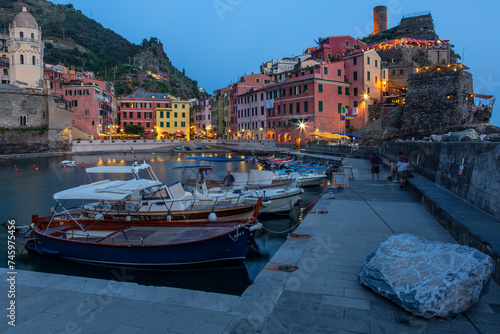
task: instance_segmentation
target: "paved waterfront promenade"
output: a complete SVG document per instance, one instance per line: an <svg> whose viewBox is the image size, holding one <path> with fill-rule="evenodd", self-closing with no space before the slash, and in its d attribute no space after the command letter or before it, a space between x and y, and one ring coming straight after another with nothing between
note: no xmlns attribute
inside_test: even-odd
<svg viewBox="0 0 500 334"><path fill-rule="evenodd" d="M115 281L111 281L18 271L16 291L16 328L7 325L8 318L3 315L0 324L0 332L7 333L420 333L498 333L500 326L500 289L493 282L488 294L462 317L453 320L423 319L414 316L362 286L357 279L357 274L368 253L394 233L409 232L434 241L453 242L452 238L408 192L400 191L398 183L385 181L387 174L381 173L381 181L371 182L368 160L345 159L360 173L355 180L350 180L348 189L338 194L325 194L295 232L301 238L289 238L241 297L162 287L148 287L126 282L128 277L117 272ZM3 278L0 284L1 293L0 306L6 315L8 283ZM282 264L298 266L298 270L288 273L277 269ZM7 277L6 269L1 269L2 277Z"/></svg>

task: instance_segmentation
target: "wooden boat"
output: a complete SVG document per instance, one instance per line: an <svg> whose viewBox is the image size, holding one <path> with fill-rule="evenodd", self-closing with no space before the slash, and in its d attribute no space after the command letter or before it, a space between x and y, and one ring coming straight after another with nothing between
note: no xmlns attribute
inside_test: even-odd
<svg viewBox="0 0 500 334"><path fill-rule="evenodd" d="M261 214L273 213L271 214L290 212L301 196L303 190L296 186L296 179L292 178L284 179L279 179L275 178L274 172L270 171L252 169L249 173L232 173L234 180L233 186L224 185L224 181L204 179L200 181L200 178L184 180L186 189L192 192L198 196L224 199L236 195L240 195L246 198L255 200L259 197L264 197L265 201L260 210Z"/></svg>
<svg viewBox="0 0 500 334"><path fill-rule="evenodd" d="M81 218L92 219L96 217L113 220L158 221L187 221L204 219L209 220L214 220L218 218L231 219L247 218L254 210L257 202L256 198L246 198L237 194L223 198L215 198L203 196L195 196L191 193L185 191L179 182L169 186L160 182L154 172L148 164L143 163L130 166L103 166L88 168L86 170L90 179L92 174L112 174L114 179L117 174L123 176L131 173L135 179L124 181L115 180L111 181L107 180L92 183L59 192L54 195L54 199L59 203L76 199L87 201L81 208ZM149 179L140 178L140 172L149 174Z"/></svg>
<svg viewBox="0 0 500 334"><path fill-rule="evenodd" d="M44 253L60 256L68 259L96 263L119 265L144 266L161 266L195 264L218 261L241 261L246 257L256 229L262 228L256 220L261 202L260 198L252 216L246 219L211 222L200 221L187 223L180 222L120 221L100 219L78 219L68 216L54 215L47 217L39 217L35 214L32 218L32 232L35 238L31 244L27 245L28 249Z"/></svg>

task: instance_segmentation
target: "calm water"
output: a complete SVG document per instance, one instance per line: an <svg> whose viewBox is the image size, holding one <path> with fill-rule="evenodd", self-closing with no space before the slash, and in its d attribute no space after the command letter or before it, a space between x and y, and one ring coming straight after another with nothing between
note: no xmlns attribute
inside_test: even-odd
<svg viewBox="0 0 500 334"><path fill-rule="evenodd" d="M17 269L134 282L141 284L175 287L232 294L241 294L253 281L257 275L283 243L288 232L282 233L273 233L263 230L256 235L256 246L251 249L247 258L242 264L230 266L213 265L186 269L139 269L93 265L64 260L44 255L30 255L21 249L15 260ZM87 167L106 165L129 165L135 160L131 152L91 156L85 155L74 155L62 157L25 159L0 161L0 216L3 224L10 220L15 220L17 225L30 225L32 214L49 215L51 207L56 206L52 195L59 191L90 182L82 166ZM201 154L193 153L141 153L135 154L138 160L147 162L152 166L160 180L167 184L171 184L180 180L183 170L172 170L173 167L195 165L194 161L183 158ZM303 209L298 212L293 212L291 216L283 215L259 219L266 229L273 231L285 231L296 225L298 216L303 215ZM214 165L214 177L222 179L227 170L238 172L247 172L251 169L260 168L255 162L234 162L230 163L210 162L200 162L205 165ZM317 200L322 191L322 187L307 189L303 196L303 205L310 205L311 201ZM0 230L0 252L7 255L7 233L3 226ZM76 160L80 165L75 168L60 168L59 163L63 160ZM209 156L240 157L242 155L213 153ZM1 256L0 266L5 267L7 262L6 256Z"/></svg>

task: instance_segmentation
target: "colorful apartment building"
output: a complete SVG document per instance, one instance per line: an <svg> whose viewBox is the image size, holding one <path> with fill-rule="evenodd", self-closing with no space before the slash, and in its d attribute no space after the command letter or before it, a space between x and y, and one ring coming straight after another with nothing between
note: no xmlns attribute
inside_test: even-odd
<svg viewBox="0 0 500 334"><path fill-rule="evenodd" d="M279 144L299 147L303 145L311 138L310 133L317 132L343 132L353 127L360 128L368 122L367 106L380 101L383 84L380 57L372 49L338 61L330 62L307 61L307 67L296 68L287 72L279 73L280 79L270 83L261 89L252 90L237 96L236 134L233 138L252 140L262 139L275 140Z"/></svg>
<svg viewBox="0 0 500 334"><path fill-rule="evenodd" d="M157 93L135 93L119 99L120 110L119 113L119 124L122 131L127 125L139 125L144 127L144 138L155 138L155 110L159 108L165 109L170 108L171 100L167 94Z"/></svg>
<svg viewBox="0 0 500 334"><path fill-rule="evenodd" d="M349 110L356 113L354 119L347 121L347 125L358 129L364 126L368 123L368 106L373 104L382 102L382 92L387 88L387 80L383 78L382 64L380 56L373 50L369 50L364 52L360 52L350 56L346 56L344 59L346 74L345 80L351 84L352 98L350 104L353 109Z"/></svg>
<svg viewBox="0 0 500 334"><path fill-rule="evenodd" d="M83 79L81 80L73 80L68 84L62 86L62 97L68 101L68 107L73 113L73 138L78 139L91 139L106 138L110 135L117 132L116 116L117 107L113 89L110 83L96 80Z"/></svg>
<svg viewBox="0 0 500 334"><path fill-rule="evenodd" d="M156 103L155 112L155 128L156 138L159 139L175 135L186 140L190 140L191 131L190 130L190 108L189 101L181 100L169 95L166 96L170 99L169 103L164 103L165 107L160 103Z"/></svg>
<svg viewBox="0 0 500 334"><path fill-rule="evenodd" d="M232 139L255 140L262 140L266 139L266 90L264 89L252 90L237 97L237 109L236 130L232 132L233 134Z"/></svg>
<svg viewBox="0 0 500 334"><path fill-rule="evenodd" d="M206 134L207 129L211 127L211 104L209 99L205 99L201 100L196 100L193 104L191 115L193 121L192 124L194 127L192 132L198 134Z"/></svg>
<svg viewBox="0 0 500 334"><path fill-rule="evenodd" d="M366 44L358 39L350 36L331 36L318 40L319 44L314 50L310 50L311 58L316 60L325 61L338 61L342 59L348 50L351 50L366 47Z"/></svg>
<svg viewBox="0 0 500 334"><path fill-rule="evenodd" d="M271 82L271 77L260 73L256 74L244 75L236 83L232 83L227 87L215 91L212 100L212 129L223 138L236 138L235 133L238 132L238 99L237 101L238 96L247 92L263 88Z"/></svg>

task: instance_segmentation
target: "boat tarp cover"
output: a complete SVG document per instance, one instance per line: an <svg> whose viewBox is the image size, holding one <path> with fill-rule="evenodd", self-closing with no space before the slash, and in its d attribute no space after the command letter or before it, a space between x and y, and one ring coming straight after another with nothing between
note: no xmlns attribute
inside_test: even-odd
<svg viewBox="0 0 500 334"><path fill-rule="evenodd" d="M107 180L96 182L65 190L54 194L54 200L106 200L119 201L132 194L146 188L156 186L160 186L163 184L158 181L142 179L123 181L115 180L113 181Z"/></svg>
<svg viewBox="0 0 500 334"><path fill-rule="evenodd" d="M86 168L86 172L89 173L114 173L118 174L123 173L121 174L128 173L133 173L133 170L139 170L146 169L150 168L150 165L146 164L140 164L142 165L134 166L101 166Z"/></svg>

